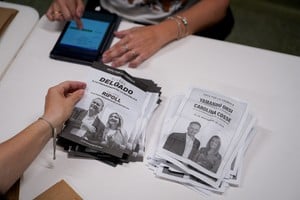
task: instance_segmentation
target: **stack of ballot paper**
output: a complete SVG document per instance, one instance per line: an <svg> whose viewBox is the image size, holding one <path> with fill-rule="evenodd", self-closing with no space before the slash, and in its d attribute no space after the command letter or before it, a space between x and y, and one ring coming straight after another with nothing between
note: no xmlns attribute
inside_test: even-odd
<svg viewBox="0 0 300 200"><path fill-rule="evenodd" d="M124 162L143 160L145 149L145 131L149 121L154 111L160 103L160 89L154 81L139 78L131 76L125 71L109 67L99 63L94 63L92 68L90 68L86 79L87 85L86 91L84 97L78 102L58 139L57 144L64 147L70 157L79 157L95 159L109 164L115 166Z"/></svg>
<svg viewBox="0 0 300 200"><path fill-rule="evenodd" d="M231 185L240 185L243 160L246 150L254 136L255 130L255 117L249 111L248 104L242 101L209 91L204 90L197 88L191 88L186 95L179 95L170 99L161 130L152 146L154 146L147 156L147 164L157 177L179 183L204 194L218 193L222 193Z"/></svg>

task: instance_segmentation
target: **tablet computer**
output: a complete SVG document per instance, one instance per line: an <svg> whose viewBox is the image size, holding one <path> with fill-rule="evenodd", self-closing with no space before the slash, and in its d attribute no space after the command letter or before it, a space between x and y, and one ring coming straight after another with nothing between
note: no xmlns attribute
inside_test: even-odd
<svg viewBox="0 0 300 200"><path fill-rule="evenodd" d="M83 29L78 29L76 25L75 21L71 21L67 22L55 45L49 54L51 58L83 64L91 65L95 61L99 61L104 51L109 48L110 45L114 36L113 33L118 27L120 22L120 17L116 15L107 12L91 11L85 11L81 19L83 24Z"/></svg>

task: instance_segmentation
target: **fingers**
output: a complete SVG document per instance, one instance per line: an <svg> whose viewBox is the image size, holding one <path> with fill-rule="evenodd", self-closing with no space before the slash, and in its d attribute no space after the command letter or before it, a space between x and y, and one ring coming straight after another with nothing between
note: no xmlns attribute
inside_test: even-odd
<svg viewBox="0 0 300 200"><path fill-rule="evenodd" d="M114 35L118 38L123 38L128 35L131 35L132 37L132 33L136 32L140 32L138 31L141 30L141 27L134 27L129 29L123 30L122 30L114 32Z"/></svg>
<svg viewBox="0 0 300 200"><path fill-rule="evenodd" d="M126 36L126 34L127 34L131 33L129 32L133 30L131 29L127 30L118 31L114 32L115 37L120 38L120 39Z"/></svg>
<svg viewBox="0 0 300 200"><path fill-rule="evenodd" d="M56 86L59 87L63 90L63 94L66 94L75 92L76 90L85 89L86 87L86 83L78 81L66 81L61 83L60 84Z"/></svg>
<svg viewBox="0 0 300 200"><path fill-rule="evenodd" d="M66 99L69 100L73 107L82 97L83 97L86 86L86 83L82 82L74 81L68 81L61 84L64 89L64 96L68 98Z"/></svg>
<svg viewBox="0 0 300 200"><path fill-rule="evenodd" d="M78 28L81 29L83 28L83 24L81 18L83 14L85 7L84 9L84 5L82 1L83 0L77 0L77 4L75 16L75 21Z"/></svg>
<svg viewBox="0 0 300 200"><path fill-rule="evenodd" d="M63 15L59 6L56 2L53 2L49 8L46 14L47 18L51 21L55 21L55 20L59 21L63 21L64 20Z"/></svg>
<svg viewBox="0 0 300 200"><path fill-rule="evenodd" d="M84 4L82 0L77 0L76 6L77 4L76 11L76 17L81 18L83 14L85 8Z"/></svg>
<svg viewBox="0 0 300 200"><path fill-rule="evenodd" d="M129 50L131 51L128 51L122 55L119 56L118 59L113 60L111 65L114 67L118 67L124 65L129 62L134 60L138 57L138 53L134 50Z"/></svg>
<svg viewBox="0 0 300 200"><path fill-rule="evenodd" d="M86 84L82 82L76 81L66 81L57 85L50 88L49 88L45 101L45 107L44 116L50 121L57 127L61 125L62 123L68 119L76 103L81 99L84 94L84 89L86 88Z"/></svg>
<svg viewBox="0 0 300 200"><path fill-rule="evenodd" d="M142 59L142 56L138 54L135 50L131 50L129 51L118 58L112 61L112 67L118 67L126 64L127 63L128 63L128 67L130 67L134 68L141 64L145 59Z"/></svg>
<svg viewBox="0 0 300 200"><path fill-rule="evenodd" d="M62 12L62 16L65 21L67 21L72 20L75 15L75 5L73 4L67 4L68 1L63 1L57 0L59 1L56 1L58 5L56 9L59 9L60 12Z"/></svg>
<svg viewBox="0 0 300 200"><path fill-rule="evenodd" d="M75 21L76 25L78 29L83 29L83 24L81 18L77 18L76 16Z"/></svg>
<svg viewBox="0 0 300 200"><path fill-rule="evenodd" d="M130 64L127 66L132 67L136 67L142 63L145 59L143 59L143 55L140 52L140 48L138 47L131 46L128 44L121 44L121 42L119 42L107 51L102 55L102 61L105 63L111 62L111 66L114 67L118 67L126 64L126 63Z"/></svg>
<svg viewBox="0 0 300 200"><path fill-rule="evenodd" d="M65 81L61 83L57 86L59 87L63 87L62 88L67 91L79 89L84 89L86 87L86 83L85 82L77 81Z"/></svg>
<svg viewBox="0 0 300 200"><path fill-rule="evenodd" d="M84 89L80 89L78 90L77 90L70 95L69 94L68 99L72 104L73 107L83 96L84 94Z"/></svg>
<svg viewBox="0 0 300 200"><path fill-rule="evenodd" d="M129 61L128 67L132 68L136 68L137 67L141 64L147 59L141 56L139 57L137 57L130 62Z"/></svg>
<svg viewBox="0 0 300 200"><path fill-rule="evenodd" d="M157 37L159 37L155 31L153 31L153 28L149 26L150 27L137 27L126 30L115 32L115 36L120 39L120 40L102 55L102 62L107 63L111 62L111 67L118 67L126 64L130 67L134 68L138 66L160 49L162 46Z"/></svg>
<svg viewBox="0 0 300 200"><path fill-rule="evenodd" d="M84 9L84 5L82 0L56 0L54 1L53 1L48 10L46 13L47 18L51 21L56 21L54 20L60 21L64 21L75 20L77 27L81 29L83 27L82 24L81 19Z"/></svg>
<svg viewBox="0 0 300 200"><path fill-rule="evenodd" d="M102 60L104 63L113 62L110 64L114 67L118 67L130 62L134 60L140 60L136 58L140 57L139 56L139 48L133 43L127 43L128 39L126 38L126 34L128 34L128 31L124 31L122 32L117 32L116 35L122 39L102 55Z"/></svg>

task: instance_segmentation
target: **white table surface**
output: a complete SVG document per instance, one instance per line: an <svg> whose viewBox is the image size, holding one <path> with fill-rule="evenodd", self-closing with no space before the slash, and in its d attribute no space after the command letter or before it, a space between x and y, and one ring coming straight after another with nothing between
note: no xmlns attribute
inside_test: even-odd
<svg viewBox="0 0 300 200"><path fill-rule="evenodd" d="M209 199L247 200L260 199L300 199L299 185L300 173L300 137L298 124L300 120L300 57L293 56L195 36L190 36L167 46L143 64L138 69L131 69L125 66L121 67L132 75L152 79L162 87L162 103L153 116L147 132L148 140L147 150L151 149L151 140L158 132L168 100L172 95L179 94L187 90L189 86L196 86L248 101L252 111L258 119L258 130L253 142L247 152L242 183L241 187L231 187L224 194L204 197L182 185L155 178L144 162L124 164L115 168L94 160L68 159L66 153L58 150L56 160L52 162L52 152L51 141L44 150L28 169L21 180L20 200L31 199L63 178L85 199L124 199L141 200L166 199L179 200L186 199L190 200ZM38 118L43 112L44 97L49 87L65 80L82 80L84 76L87 66L80 65L49 59L49 53L58 38L61 27L58 23L50 23L43 17L38 24L15 59L0 83L0 123L0 141L7 139ZM122 22L120 29L130 27L130 23Z"/></svg>
<svg viewBox="0 0 300 200"><path fill-rule="evenodd" d="M5 31L0 37L0 82L6 70L9 66L11 62L14 58L24 42L38 21L39 19L39 14L35 9L28 6L5 2L0 1L0 7L8 8L12 8L18 10L17 14L13 20L9 25Z"/></svg>

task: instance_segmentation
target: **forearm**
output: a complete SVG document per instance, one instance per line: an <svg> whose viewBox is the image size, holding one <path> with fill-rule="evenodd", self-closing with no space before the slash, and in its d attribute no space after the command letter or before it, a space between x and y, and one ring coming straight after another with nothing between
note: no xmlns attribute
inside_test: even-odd
<svg viewBox="0 0 300 200"><path fill-rule="evenodd" d="M27 168L30 164L40 152L51 137L52 131L48 124L42 120L38 120L12 138L1 144L0 145L0 193L5 193L23 173Z"/></svg>
<svg viewBox="0 0 300 200"><path fill-rule="evenodd" d="M75 104L79 101L84 94L84 90L86 87L86 83L75 81L66 81L48 89L45 101L45 105L43 118L41 118L30 125L12 138L0 144L0 193L5 193L23 173L43 148L55 132L54 128L61 128L63 124L70 116Z"/></svg>
<svg viewBox="0 0 300 200"><path fill-rule="evenodd" d="M186 18L188 22L188 33L191 34L202 30L215 24L221 20L222 19L223 19L226 14L227 9L229 5L229 0L202 0L200 1L190 8L182 12L178 13L178 15L180 15Z"/></svg>
<svg viewBox="0 0 300 200"><path fill-rule="evenodd" d="M157 33L160 33L161 38L159 39L163 40L163 43L166 44L174 40L179 39L184 36L192 34L214 25L222 19L223 19L226 14L229 4L229 0L203 0L200 1L190 8L174 15L174 16L179 15L187 20L187 26L185 27L183 23L179 18L174 19L167 19L162 22L156 26ZM181 28L181 34L179 34L180 30Z"/></svg>

